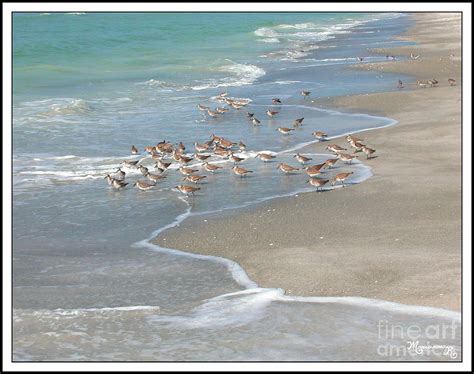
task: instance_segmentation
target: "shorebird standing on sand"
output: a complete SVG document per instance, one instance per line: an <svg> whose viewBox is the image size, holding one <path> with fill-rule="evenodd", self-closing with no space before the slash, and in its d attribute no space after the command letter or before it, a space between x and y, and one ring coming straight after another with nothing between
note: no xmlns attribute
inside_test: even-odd
<svg viewBox="0 0 474 374"><path fill-rule="evenodd" d="M355 141L359 142L365 140L360 138L353 136L355 135L350 134L345 137L345 138L348 142Z"/></svg>
<svg viewBox="0 0 474 374"><path fill-rule="evenodd" d="M341 147L335 144L331 144L326 147L326 150L329 150L337 154L340 152L347 150L347 149Z"/></svg>
<svg viewBox="0 0 474 374"><path fill-rule="evenodd" d="M399 78L398 83L398 84L397 88L400 89L404 88L403 83Z"/></svg>
<svg viewBox="0 0 474 374"><path fill-rule="evenodd" d="M329 182L329 180L317 178L311 178L305 183L309 183L313 186L316 187L316 190L322 191L322 187Z"/></svg>
<svg viewBox="0 0 474 374"><path fill-rule="evenodd" d="M365 146L363 146L362 149L362 151L366 154L367 158L368 159L372 157L372 154L376 152L376 150Z"/></svg>
<svg viewBox="0 0 474 374"><path fill-rule="evenodd" d="M338 156L341 161L345 162L349 162L351 164L353 159L358 157L359 156L354 156L347 154L343 153L339 153Z"/></svg>
<svg viewBox="0 0 474 374"><path fill-rule="evenodd" d="M286 174L287 174L298 171L299 169L292 166L284 163L280 163L277 168Z"/></svg>
<svg viewBox="0 0 474 374"><path fill-rule="evenodd" d="M241 177L244 177L247 173L251 173L254 171L248 170L246 169L241 167L235 166L232 169L234 173L235 174Z"/></svg>
<svg viewBox="0 0 474 374"><path fill-rule="evenodd" d="M291 131L294 131L294 128L290 128L280 127L275 130L278 131L283 134L285 135L289 135Z"/></svg>
<svg viewBox="0 0 474 374"><path fill-rule="evenodd" d="M311 134L317 139L322 141L327 140L328 135L325 133L321 131L316 131Z"/></svg>
<svg viewBox="0 0 474 374"><path fill-rule="evenodd" d="M184 185L176 185L178 186L173 187L186 195L190 194L195 195L193 194L201 188L197 187L196 187Z"/></svg>
<svg viewBox="0 0 474 374"><path fill-rule="evenodd" d="M306 157L302 155L299 153L298 153L293 156L294 157L298 160L296 161L300 162L303 165L307 162L312 160L312 158Z"/></svg>
<svg viewBox="0 0 474 374"><path fill-rule="evenodd" d="M325 161L324 165L329 169L333 167L338 160L338 158L333 158L335 159L329 159Z"/></svg>
<svg viewBox="0 0 474 374"><path fill-rule="evenodd" d="M312 165L304 168L306 170L306 174L311 177L317 176L317 175L321 174L321 170L325 165L325 163L321 163L323 164Z"/></svg>
<svg viewBox="0 0 474 374"><path fill-rule="evenodd" d="M334 185L339 182L341 182L343 187L344 187L344 183L347 178L354 173L352 172L346 172L344 173L340 173L335 176L331 182L332 185Z"/></svg>

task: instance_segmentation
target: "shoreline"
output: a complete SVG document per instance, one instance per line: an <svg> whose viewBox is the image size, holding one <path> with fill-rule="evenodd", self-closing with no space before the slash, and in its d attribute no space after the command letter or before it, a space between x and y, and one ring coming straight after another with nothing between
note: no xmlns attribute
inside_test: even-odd
<svg viewBox="0 0 474 374"><path fill-rule="evenodd" d="M446 182L460 180L460 136L445 134L446 122L453 128L460 127L460 86L451 87L446 83L449 76L460 82L459 41L455 24L461 25L456 18L446 14L416 14L414 27L401 37L419 43L413 46L391 48L372 52L409 55L411 49L423 56L417 61L410 60L360 64L350 68L384 72L398 72L412 76L416 79L438 79L441 87L340 97L321 101L324 109L382 115L398 122L395 126L359 132L366 143L377 150L378 157L362 162L372 168L373 176L361 184L324 193L302 193L292 197L283 197L243 209L207 214L205 221L201 215L188 217L178 228L171 228L154 239L153 243L187 252L223 257L237 262L260 287L285 288L286 294L302 296L356 296L460 311L460 184ZM445 29L434 35L426 33L440 17L451 19L437 27ZM325 142L305 146L305 151L318 152L325 147ZM337 140L338 145L346 145L345 141Z"/></svg>

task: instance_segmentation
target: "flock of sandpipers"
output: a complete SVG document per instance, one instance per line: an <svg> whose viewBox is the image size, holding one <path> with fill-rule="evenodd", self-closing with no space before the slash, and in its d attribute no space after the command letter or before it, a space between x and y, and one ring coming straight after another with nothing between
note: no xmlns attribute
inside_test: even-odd
<svg viewBox="0 0 474 374"><path fill-rule="evenodd" d="M193 153L186 153L186 146L181 142L176 144L163 140L155 145L145 146L144 150L155 163L151 166L146 166L141 163L147 157L135 160L123 160L114 173L105 175L107 182L115 189L120 190L129 185L124 169L131 169L140 172L147 180L138 179L132 185L143 191L155 188L166 176L169 169L175 169L183 175L183 180L194 184L179 184L173 188L186 195L193 194L201 188L195 185L207 178L206 173L217 174L225 167L216 164L215 160L227 160L233 163L232 170L234 174L242 178L254 172L242 166L248 158L238 153L246 151L246 145L241 141L237 142L212 134L208 140L201 143L195 142ZM323 173L333 168L336 162L351 164L353 160L358 157L355 153L364 152L368 160L376 151L361 142L364 140L348 134L345 138L350 147L354 148L354 154L347 153L347 149L336 144L330 144L325 148L335 155L321 164L309 164L313 159L297 152L293 157L302 165L295 166L280 162L277 167L283 174L292 174L304 171L310 178L306 181L320 192L327 183L334 185L340 184L344 187L347 180L354 173L350 171L340 172L329 179L323 178ZM225 105L213 109L198 103L198 110L211 118L215 118L223 115L231 109L239 110L247 106L251 100L231 98L224 92L215 97L216 101ZM275 130L286 136L299 127L303 126L304 117L293 120L293 127L279 127ZM265 163L276 162L277 156L269 152L259 152L254 157ZM311 134L320 141L328 141L328 135L322 131L315 131ZM258 126L262 123L253 113L247 112L247 118L254 126ZM271 118L278 115L279 111L268 109L265 114ZM272 109L283 102L278 98L272 98ZM132 144L131 155L139 155L139 150ZM306 99L312 93L309 91L301 91L301 95ZM214 163L209 162L214 159Z"/></svg>

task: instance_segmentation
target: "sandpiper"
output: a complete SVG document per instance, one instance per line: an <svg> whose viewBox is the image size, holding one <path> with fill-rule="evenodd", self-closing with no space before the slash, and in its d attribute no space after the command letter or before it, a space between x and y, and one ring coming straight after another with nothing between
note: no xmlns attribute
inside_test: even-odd
<svg viewBox="0 0 474 374"><path fill-rule="evenodd" d="M329 182L329 180L317 178L311 178L306 182L309 183L316 188L317 192L318 190L322 191L322 187Z"/></svg>
<svg viewBox="0 0 474 374"><path fill-rule="evenodd" d="M363 146L362 149L362 151L366 154L367 158L368 159L372 157L372 154L376 152L376 150L365 146Z"/></svg>
<svg viewBox="0 0 474 374"><path fill-rule="evenodd" d="M252 122L254 126L259 126L261 122L261 121L254 117L252 117Z"/></svg>
<svg viewBox="0 0 474 374"><path fill-rule="evenodd" d="M280 163L277 168L286 174L288 174L299 170L299 169L292 166L284 163Z"/></svg>
<svg viewBox="0 0 474 374"><path fill-rule="evenodd" d="M278 98L273 98L272 100L272 104L276 105L277 104L281 104L281 100Z"/></svg>
<svg viewBox="0 0 474 374"><path fill-rule="evenodd" d="M245 158L240 158L242 157L235 156L233 152L230 152L230 157L233 161L235 166L235 164L241 162L245 160Z"/></svg>
<svg viewBox="0 0 474 374"><path fill-rule="evenodd" d="M298 153L293 156L294 157L299 161L297 162L299 162L303 165L307 162L313 159L302 155L299 153Z"/></svg>
<svg viewBox="0 0 474 374"><path fill-rule="evenodd" d="M327 140L328 135L325 133L321 131L316 131L311 134L317 139L322 141Z"/></svg>
<svg viewBox="0 0 474 374"><path fill-rule="evenodd" d="M325 165L325 163L321 163L323 164L312 165L304 168L306 171L307 175L308 175L311 177L317 176L317 175L321 174L321 170Z"/></svg>
<svg viewBox="0 0 474 374"><path fill-rule="evenodd" d="M279 113L280 112L276 111L267 110L266 113L269 117L273 117Z"/></svg>
<svg viewBox="0 0 474 374"><path fill-rule="evenodd" d="M188 180L186 181L192 182L196 184L203 179L207 177L206 176L194 175L188 175L182 180Z"/></svg>
<svg viewBox="0 0 474 374"><path fill-rule="evenodd" d="M456 84L456 80L452 78L450 78L449 77L448 82L450 85L451 86L455 86Z"/></svg>
<svg viewBox="0 0 474 374"><path fill-rule="evenodd" d="M113 179L112 184L112 186L116 189L122 189L128 185L128 183L126 182L115 179Z"/></svg>
<svg viewBox="0 0 474 374"><path fill-rule="evenodd" d="M246 146L241 140L238 144L239 150L242 152L246 150Z"/></svg>
<svg viewBox="0 0 474 374"><path fill-rule="evenodd" d="M138 153L138 149L133 145L132 144L131 150L131 154L134 155Z"/></svg>
<svg viewBox="0 0 474 374"><path fill-rule="evenodd" d="M166 169L165 170L171 165L173 164L170 162L164 162L164 161L160 159L156 161L156 165L162 169Z"/></svg>
<svg viewBox="0 0 474 374"><path fill-rule="evenodd" d="M144 175L146 175L148 172L148 168L142 165L139 165L140 172Z"/></svg>
<svg viewBox="0 0 474 374"><path fill-rule="evenodd" d="M415 55L412 51L410 54L410 58L413 60L417 60L420 56L420 54Z"/></svg>
<svg viewBox="0 0 474 374"><path fill-rule="evenodd" d="M359 142L352 139L349 142L350 146L355 149L355 153L362 151L362 147L366 146L365 145Z"/></svg>
<svg viewBox="0 0 474 374"><path fill-rule="evenodd" d="M280 127L275 130L278 131L283 134L285 135L289 135L291 131L294 131L294 128L292 128Z"/></svg>
<svg viewBox="0 0 474 374"><path fill-rule="evenodd" d="M196 153L195 155L194 153L194 156L197 160L202 161L204 161L210 157L212 156L209 154L200 154Z"/></svg>
<svg viewBox="0 0 474 374"><path fill-rule="evenodd" d="M331 151L337 154L338 153L347 150L347 149L341 147L335 144L331 144L327 146L326 149Z"/></svg>
<svg viewBox="0 0 474 374"><path fill-rule="evenodd" d="M196 142L195 141L194 146L196 150L196 151L201 152L207 151L209 147L207 144L200 144Z"/></svg>
<svg viewBox="0 0 474 374"><path fill-rule="evenodd" d="M429 87L431 86L429 82L425 80L417 80L417 85L423 88Z"/></svg>
<svg viewBox="0 0 474 374"><path fill-rule="evenodd" d="M354 173L352 172L346 172L344 173L340 173L338 174L332 179L331 184L334 185L339 182L341 182L343 187L344 187L344 183L347 178Z"/></svg>
<svg viewBox="0 0 474 374"><path fill-rule="evenodd" d="M300 118L299 118L294 121L293 125L294 127L298 127L302 125L304 118L304 117Z"/></svg>
<svg viewBox="0 0 474 374"><path fill-rule="evenodd" d="M152 174L148 172L145 176L146 177L150 180L156 182L159 180L166 178L166 176L159 175L153 174Z"/></svg>
<svg viewBox="0 0 474 374"><path fill-rule="evenodd" d="M345 138L349 143L352 140L357 141L359 142L365 140L360 138L353 136L355 135L350 134L345 137Z"/></svg>
<svg viewBox="0 0 474 374"><path fill-rule="evenodd" d="M400 89L404 88L403 83L399 78L398 83L398 84L397 88Z"/></svg>
<svg viewBox="0 0 474 374"><path fill-rule="evenodd" d="M186 157L188 156L181 155L178 161L182 164L186 164L191 163L189 162L193 161L193 158L191 157Z"/></svg>
<svg viewBox="0 0 474 374"><path fill-rule="evenodd" d="M230 154L230 151L225 149L219 148L217 148L214 150L214 154L219 157L224 158L228 158Z"/></svg>
<svg viewBox="0 0 474 374"><path fill-rule="evenodd" d="M129 167L137 167L137 165L139 161L140 160L132 160L134 161L129 160L125 160L121 162L121 164L126 166Z"/></svg>
<svg viewBox="0 0 474 374"><path fill-rule="evenodd" d="M232 169L235 174L241 177L244 177L247 173L251 173L254 171L248 170L246 169L238 166L234 166Z"/></svg>
<svg viewBox="0 0 474 374"><path fill-rule="evenodd" d="M239 110L245 105L239 104L241 103L231 102L230 105L232 107L235 109Z"/></svg>
<svg viewBox="0 0 474 374"><path fill-rule="evenodd" d="M219 116L219 113L215 111L213 111L210 109L208 109L207 112L209 116L215 118Z"/></svg>
<svg viewBox="0 0 474 374"><path fill-rule="evenodd" d="M271 161L276 158L276 156L266 153L259 153L254 157L266 162L267 162Z"/></svg>
<svg viewBox="0 0 474 374"><path fill-rule="evenodd" d="M204 111L205 112L210 109L208 106L203 106L205 105L198 104L197 106L200 111Z"/></svg>
<svg viewBox="0 0 474 374"><path fill-rule="evenodd" d="M195 195L193 194L201 188L197 187L196 187L184 185L178 185L174 187L184 194L188 195L189 194Z"/></svg>
<svg viewBox="0 0 474 374"><path fill-rule="evenodd" d="M343 153L339 153L338 156L341 161L345 162L349 162L351 164L353 159L358 157L359 156L354 156L347 154Z"/></svg>
<svg viewBox="0 0 474 374"><path fill-rule="evenodd" d="M301 91L301 95L306 98L307 97L312 93L309 91Z"/></svg>
<svg viewBox="0 0 474 374"><path fill-rule="evenodd" d="M194 169L186 167L180 167L178 170L184 175L186 176L192 174L196 172L198 172L198 170L196 169Z"/></svg>
<svg viewBox="0 0 474 374"><path fill-rule="evenodd" d="M338 160L338 158L333 158L335 159L329 159L325 161L324 165L328 168L332 168Z"/></svg>
<svg viewBox="0 0 474 374"><path fill-rule="evenodd" d="M150 184L146 182L139 180L137 180L134 184L137 188L143 191L149 190L156 186L154 185L156 184Z"/></svg>
<svg viewBox="0 0 474 374"><path fill-rule="evenodd" d="M221 107L217 107L216 110L216 112L220 113L221 114L222 114L229 111L229 109L227 108Z"/></svg>
<svg viewBox="0 0 474 374"><path fill-rule="evenodd" d="M224 148L231 148L231 147L236 144L234 143L229 140L222 138L220 138L219 143L220 146Z"/></svg>
<svg viewBox="0 0 474 374"><path fill-rule="evenodd" d="M213 173L219 169L223 169L221 168L223 167L215 165L205 162L204 161L203 166L205 170L210 172Z"/></svg>

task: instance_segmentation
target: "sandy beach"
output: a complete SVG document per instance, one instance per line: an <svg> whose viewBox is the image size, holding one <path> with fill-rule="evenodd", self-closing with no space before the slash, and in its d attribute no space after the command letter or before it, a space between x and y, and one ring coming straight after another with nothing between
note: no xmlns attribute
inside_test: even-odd
<svg viewBox="0 0 474 374"><path fill-rule="evenodd" d="M337 98L313 104L342 111L381 115L397 120L398 124L391 127L358 134L366 144L375 149L377 157L367 160L362 154L361 161L372 167L373 177L360 184L323 193L308 193L267 202L255 207L190 218L177 227L165 232L155 240L161 246L228 258L238 262L260 286L283 288L287 294L310 296L356 296L444 308L459 311L461 303L461 110L460 14L414 14L415 26L400 38L418 43L412 46L370 52L408 57L411 52L422 56L416 60L390 61L357 65L355 69L408 74L413 78L400 91ZM439 81L439 87L420 88L414 82L434 78ZM307 147L303 152L324 152L325 142ZM330 142L345 146L346 142L341 138ZM456 86L448 85L448 78L456 79Z"/></svg>

